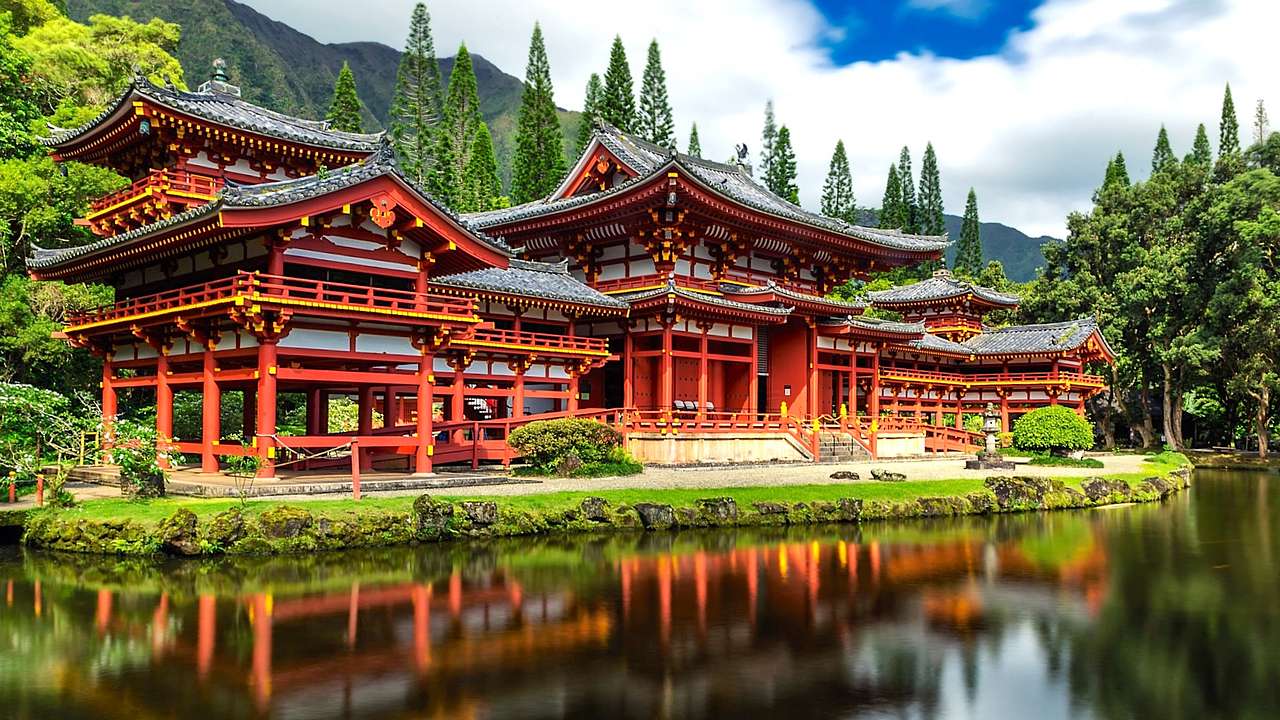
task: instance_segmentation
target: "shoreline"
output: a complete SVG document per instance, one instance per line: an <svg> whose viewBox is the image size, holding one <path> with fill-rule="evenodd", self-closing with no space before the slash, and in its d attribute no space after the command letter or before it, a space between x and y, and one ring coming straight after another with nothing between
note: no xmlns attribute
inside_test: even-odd
<svg viewBox="0 0 1280 720"><path fill-rule="evenodd" d="M24 546L48 550L123 556L169 556L270 555L446 542L457 539L513 537L591 532L644 532L676 529L786 526L1087 508L1126 503L1155 503L1188 487L1193 466L1157 465L1143 478L1102 475L1080 479L1023 475L954 480L711 488L653 488L545 493L491 498L434 496L366 498L357 509L348 501L249 502L227 501L90 501L73 509L37 509L26 514L22 540Z"/></svg>

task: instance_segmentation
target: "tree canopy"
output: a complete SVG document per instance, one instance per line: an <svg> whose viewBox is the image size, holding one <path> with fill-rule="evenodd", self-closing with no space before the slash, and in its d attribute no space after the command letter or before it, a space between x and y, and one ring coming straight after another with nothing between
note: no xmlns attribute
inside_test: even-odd
<svg viewBox="0 0 1280 720"><path fill-rule="evenodd" d="M405 172L417 182L424 182L431 164L434 141L433 132L442 116L442 94L441 75L430 28L430 17L424 3L418 3L412 13L408 38L400 60L391 108L389 133L401 165Z"/></svg>
<svg viewBox="0 0 1280 720"><path fill-rule="evenodd" d="M531 39L515 143L516 147L512 165L511 198L518 204L541 198L551 193L562 180L566 172L563 134L555 106L549 63L540 26L535 24ZM488 148L492 152L491 140Z"/></svg>
<svg viewBox="0 0 1280 720"><path fill-rule="evenodd" d="M615 36L610 52L609 64L604 76L603 95L599 110L600 116L604 121L625 132L635 132L637 128L637 114L632 76L625 49L620 36Z"/></svg>
<svg viewBox="0 0 1280 720"><path fill-rule="evenodd" d="M363 131L363 122L361 116L362 105L359 99L354 76L348 63L344 62L335 83L334 94L326 118L333 129L346 132L359 133Z"/></svg>
<svg viewBox="0 0 1280 720"><path fill-rule="evenodd" d="M653 40L649 45L646 65L643 75L639 107L638 130L641 137L661 147L672 148L676 146L674 123L666 86L666 78L661 62L660 50L657 41Z"/></svg>
<svg viewBox="0 0 1280 720"><path fill-rule="evenodd" d="M821 210L824 215L843 220L852 224L857 223L857 212L850 168L843 140L838 140L831 158L821 200Z"/></svg>

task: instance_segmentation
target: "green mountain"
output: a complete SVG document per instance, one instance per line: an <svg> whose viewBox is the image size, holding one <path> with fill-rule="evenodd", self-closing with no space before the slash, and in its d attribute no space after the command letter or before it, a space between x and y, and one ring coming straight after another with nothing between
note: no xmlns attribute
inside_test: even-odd
<svg viewBox="0 0 1280 720"><path fill-rule="evenodd" d="M993 222L980 222L980 235L986 260L1000 260L1009 279L1019 282L1025 282L1033 279L1038 268L1044 265L1044 257L1040 247L1047 243L1061 241L1049 236L1031 237L1013 227ZM954 215L945 215L945 226L951 240L959 240L963 217ZM947 251L948 266L954 259L956 248L954 243Z"/></svg>
<svg viewBox="0 0 1280 720"><path fill-rule="evenodd" d="M232 82L240 86L245 100L301 117L320 118L326 113L336 77L344 62L350 63L364 105L366 130L385 128L393 92L400 51L376 42L323 44L281 22L275 21L234 0L66 0L67 11L72 18L81 21L96 13L128 16L144 22L154 17L179 24L183 34L176 54L184 69L188 86L194 87L207 78L213 58L222 57L227 61ZM490 127L504 183L508 178L523 81L506 73L476 53L471 54L479 88L482 115ZM568 152L577 133L579 112L560 111ZM442 76L447 80L454 59L441 58Z"/></svg>

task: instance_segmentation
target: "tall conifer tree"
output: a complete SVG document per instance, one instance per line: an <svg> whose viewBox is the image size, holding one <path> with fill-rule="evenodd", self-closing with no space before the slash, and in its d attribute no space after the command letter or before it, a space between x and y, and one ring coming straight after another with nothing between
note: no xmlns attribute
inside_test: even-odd
<svg viewBox="0 0 1280 720"><path fill-rule="evenodd" d="M795 156L791 146L790 133L786 125L782 125L778 130L769 174L766 178L766 184L773 193L795 204L799 204L797 180L797 168Z"/></svg>
<svg viewBox="0 0 1280 720"><path fill-rule="evenodd" d="M1219 159L1231 155L1239 155L1241 151L1239 137L1238 120L1234 106L1229 82L1225 88L1220 121L1220 135L1218 151Z"/></svg>
<svg viewBox="0 0 1280 720"><path fill-rule="evenodd" d="M691 127L688 144L687 154L691 156L701 158L701 150L699 137L696 122L694 122Z"/></svg>
<svg viewBox="0 0 1280 720"><path fill-rule="evenodd" d="M412 14L408 39L400 60L390 113L390 137L404 171L417 182L424 182L429 168L434 147L434 130L442 116L442 86L439 66L430 29L430 19L425 4L417 3Z"/></svg>
<svg viewBox="0 0 1280 720"><path fill-rule="evenodd" d="M561 181L566 171L563 135L556 110L548 60L540 26L535 23L530 45L524 91L520 108L512 167L511 196L515 204L524 203L550 194Z"/></svg>
<svg viewBox="0 0 1280 720"><path fill-rule="evenodd" d="M476 80L470 55L464 42L458 50L450 76L440 127L437 136L435 160L430 177L430 189L437 197L460 212L471 211L471 193L467 191L466 173L476 136L482 123Z"/></svg>
<svg viewBox="0 0 1280 720"><path fill-rule="evenodd" d="M577 141L577 155L581 155L589 144L594 130L596 121L601 117L600 113L603 101L604 90L600 77L597 73L592 73L589 79L585 94L584 107L580 119Z"/></svg>
<svg viewBox="0 0 1280 720"><path fill-rule="evenodd" d="M770 175L774 157L774 149L777 139L778 131L774 113L773 100L766 100L764 125L762 131L759 176L767 179Z"/></svg>
<svg viewBox="0 0 1280 720"><path fill-rule="evenodd" d="M1207 136L1206 128L1204 124L1200 123L1194 140L1191 153L1188 156L1188 161L1199 165L1207 169L1212 163L1213 159L1211 146Z"/></svg>
<svg viewBox="0 0 1280 720"><path fill-rule="evenodd" d="M604 76L603 100L600 109L600 115L604 121L625 132L632 133L636 131L637 115L632 75L620 36L615 36L610 53L609 65Z"/></svg>
<svg viewBox="0 0 1280 720"><path fill-rule="evenodd" d="M1253 126L1253 140L1254 144L1260 144L1265 142L1270 134L1269 129L1269 118L1265 106L1264 100L1259 98L1256 105Z"/></svg>
<svg viewBox="0 0 1280 720"><path fill-rule="evenodd" d="M1155 173L1167 168L1177 160L1172 150L1168 135L1166 128L1162 125L1159 132L1153 153L1152 162L1152 172Z"/></svg>
<svg viewBox="0 0 1280 720"><path fill-rule="evenodd" d="M880 228L891 229L902 229L905 223L904 211L902 205L902 194L901 181L896 164L891 164L888 172L885 190L877 220L877 224Z"/></svg>
<svg viewBox="0 0 1280 720"><path fill-rule="evenodd" d="M980 227L975 189L970 188L967 198L957 250L953 265L953 270L970 278L976 278L984 267L984 255L980 235Z"/></svg>
<svg viewBox="0 0 1280 720"><path fill-rule="evenodd" d="M363 131L361 115L361 103L359 99L353 74L348 63L344 62L336 80L333 97L326 117L332 129L346 132L359 133Z"/></svg>
<svg viewBox="0 0 1280 720"><path fill-rule="evenodd" d="M465 204L470 210L477 211L492 209L497 206L501 191L501 184L498 174L498 167L491 135L486 124L482 120L475 135L465 172L467 198Z"/></svg>
<svg viewBox="0 0 1280 720"><path fill-rule="evenodd" d="M659 47L655 38L648 48L647 62L643 75L639 106L639 136L663 148L676 148L674 124L666 86L665 73L662 67Z"/></svg>
<svg viewBox="0 0 1280 720"><path fill-rule="evenodd" d="M1104 180L1104 187L1114 184L1124 187L1128 187L1131 183L1127 170L1126 162L1122 153L1118 151L1116 155L1108 165L1106 177Z"/></svg>
<svg viewBox="0 0 1280 720"><path fill-rule="evenodd" d="M897 167L902 195L901 196L901 205L903 216L903 222L902 229L908 233L916 233L920 232L919 223L919 208L916 196L914 174L908 146L903 146Z"/></svg>
<svg viewBox="0 0 1280 720"><path fill-rule="evenodd" d="M940 183L940 173L934 149L931 142L927 144L923 159L920 180L918 223L918 231L927 235L942 235L945 231L944 207Z"/></svg>
<svg viewBox="0 0 1280 720"><path fill-rule="evenodd" d="M824 184L821 202L821 212L826 216L843 220L854 225L858 221L851 172L843 140L838 140L830 162L827 176Z"/></svg>

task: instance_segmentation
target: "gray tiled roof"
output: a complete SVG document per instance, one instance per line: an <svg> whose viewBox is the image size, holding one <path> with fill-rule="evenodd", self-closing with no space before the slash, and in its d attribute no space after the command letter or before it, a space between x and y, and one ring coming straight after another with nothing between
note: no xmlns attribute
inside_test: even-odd
<svg viewBox="0 0 1280 720"><path fill-rule="evenodd" d="M1092 316L1080 319L1056 323L1014 326L988 331L968 339L963 345L978 355L994 355L1067 351L1079 348L1099 326Z"/></svg>
<svg viewBox="0 0 1280 720"><path fill-rule="evenodd" d="M753 286L743 286L730 283L721 284L721 289L724 293L740 296L760 295L772 293L779 297L801 302L826 305L843 309L861 311L867 309L867 304L859 300L848 301L803 293L778 285L773 281L769 281L765 285Z"/></svg>
<svg viewBox="0 0 1280 720"><path fill-rule="evenodd" d="M294 142L318 147L359 152L373 152L382 134L364 134L344 132L330 129L327 121L315 121L293 117L252 104L234 95L220 92L188 92L155 85L138 75L118 100L92 120L78 128L58 131L41 140L47 146L56 148L91 130L101 122L138 98L142 98L177 112L194 116L211 122Z"/></svg>
<svg viewBox="0 0 1280 720"><path fill-rule="evenodd" d="M994 290L957 279L945 270L940 270L932 277L926 280L881 291L874 291L867 293L872 304L889 305L904 303L913 303L944 300L969 294L993 304L1007 306L1016 306L1020 300L1017 296L1001 293Z"/></svg>
<svg viewBox="0 0 1280 720"><path fill-rule="evenodd" d="M911 348L926 352L932 351L966 355L974 354L975 350L964 344L955 342L926 332L922 337L909 343Z"/></svg>
<svg viewBox="0 0 1280 720"><path fill-rule="evenodd" d="M729 300L718 295L701 292L678 286L673 279L669 279L666 286L639 291L615 294L616 297L631 304L641 301L673 294L678 297L708 304L742 311L753 312L777 316L781 318L789 316L793 309L789 307L777 307L765 305L758 305Z"/></svg>
<svg viewBox="0 0 1280 720"><path fill-rule="evenodd" d="M173 216L112 237L103 238L87 245L61 250L36 249L34 257L28 259L28 267L38 269L52 267L82 256L91 254L145 237L172 226L225 209L266 207L290 204L347 188L383 175L392 175L419 194L423 199L482 243L506 255L511 255L515 252L500 239L489 237L408 178L398 167L389 143L384 140L377 146L376 151L362 161L320 174L282 181L252 185L241 185L228 182L215 200Z"/></svg>
<svg viewBox="0 0 1280 720"><path fill-rule="evenodd" d="M851 317L835 318L819 321L820 325L831 326L841 326L845 325L873 332L886 333L914 337L924 334L925 330L922 323L910 323L886 320L877 318Z"/></svg>
<svg viewBox="0 0 1280 720"><path fill-rule="evenodd" d="M886 248L914 252L939 252L951 244L946 236L928 236L904 234L897 230L861 227L808 211L772 193L737 166L714 162L659 147L604 124L596 128L594 137L620 160L638 173L637 177L600 193L550 200L540 200L511 208L475 214L470 216L480 227L492 227L588 204L621 192L634 184L646 181L672 167L682 170L712 192L767 214L833 232Z"/></svg>
<svg viewBox="0 0 1280 720"><path fill-rule="evenodd" d="M567 262L555 263L546 263L512 259L508 268L488 268L430 279L430 285L468 290L487 291L514 295L548 299L614 309L627 309L629 304L621 300L601 293L581 282L568 273Z"/></svg>

